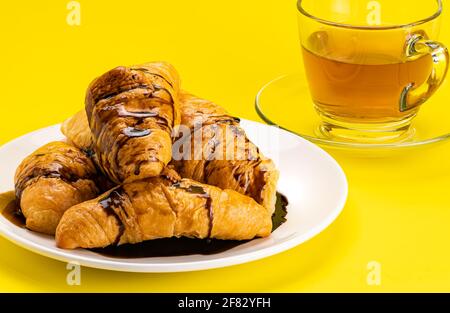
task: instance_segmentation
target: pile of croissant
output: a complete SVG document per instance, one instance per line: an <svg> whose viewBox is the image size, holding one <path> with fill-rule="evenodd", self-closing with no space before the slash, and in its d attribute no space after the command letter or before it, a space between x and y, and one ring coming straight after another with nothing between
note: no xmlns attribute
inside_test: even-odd
<svg viewBox="0 0 450 313"><path fill-rule="evenodd" d="M22 161L15 174L15 192L28 229L38 232L55 235L57 247L68 249L83 248L97 248L169 237L212 238L227 240L246 240L270 235L276 198L276 187L279 174L273 162L262 155L257 147L248 139L237 118L230 115L221 107L212 102L194 96L180 89L180 79L174 67L164 62L154 62L136 66L114 68L93 81L87 89L85 108L62 124L62 132L68 138L64 141L50 143L38 149ZM230 152L234 155L244 154L246 158L232 158L216 157ZM200 149L189 149L199 143Z"/></svg>

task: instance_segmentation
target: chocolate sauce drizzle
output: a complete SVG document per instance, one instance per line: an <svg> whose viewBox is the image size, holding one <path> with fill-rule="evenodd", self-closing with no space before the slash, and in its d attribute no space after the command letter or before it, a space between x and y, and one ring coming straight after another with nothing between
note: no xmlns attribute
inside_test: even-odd
<svg viewBox="0 0 450 313"><path fill-rule="evenodd" d="M96 104L101 101L104 100L108 100L113 98L123 93L137 89L149 89L149 86L146 84L134 84L120 88L118 88L118 90L113 91L109 93L104 94L95 99L95 101L94 101Z"/></svg>
<svg viewBox="0 0 450 313"><path fill-rule="evenodd" d="M110 91L93 97L93 104L92 109L97 107L94 122L91 126L93 127L94 136L97 146L97 152L101 152L98 159L101 166L114 180L118 182L123 180L119 166L119 153L123 147L127 144L130 139L148 136L152 133L151 129L145 128L144 124L147 118L152 118L159 128L166 131L171 134L174 126L175 118L169 126L169 121L158 113L159 106L152 107L147 111L128 111L125 107L125 102L130 101L129 97L119 97L122 93L131 91L137 89L145 89L149 91L148 93L134 95L131 97L137 101L144 96L153 98L158 101L174 106L174 99L172 93L166 88L155 83L145 84L144 78L132 73L132 79L134 82L125 85L113 87L114 91ZM136 165L134 171L135 175L139 175L141 166L147 162L161 162L156 158L149 158L146 160L134 160ZM115 132L113 124L117 117L130 118L126 120L127 126ZM160 77L171 86L173 85L164 77L156 73L153 73L144 68L132 68L129 70L135 70L144 72L148 74ZM170 96L170 102L153 93L161 90L164 91ZM101 93L102 88L106 89L102 82L100 86L93 87L94 92ZM105 135L104 133L109 126L113 127L114 135ZM106 155L111 150L112 141L114 146L114 156L110 159ZM102 146L102 142L108 142L108 146Z"/></svg>
<svg viewBox="0 0 450 313"><path fill-rule="evenodd" d="M128 212L123 208L124 202L125 192L121 186L111 192L108 196L100 200L99 203L108 215L114 216L119 224L119 232L113 244L115 247L119 243L122 236L125 230L125 225L122 219L122 214L128 217Z"/></svg>
<svg viewBox="0 0 450 313"><path fill-rule="evenodd" d="M140 129L133 127L127 127L123 129L123 134L130 138L138 138L148 136L150 133L151 135L151 130L147 129Z"/></svg>
<svg viewBox="0 0 450 313"><path fill-rule="evenodd" d="M289 202L287 198L284 194L277 192L276 195L276 199L275 210L272 216L272 232L274 231L286 222L287 210L287 209Z"/></svg>
<svg viewBox="0 0 450 313"><path fill-rule="evenodd" d="M0 194L2 200L0 204L1 214L9 221L13 224L17 226L22 228L26 228L26 220L21 211L18 199L14 197L14 191L10 191L2 194ZM2 202L6 200L6 203Z"/></svg>
<svg viewBox="0 0 450 313"><path fill-rule="evenodd" d="M163 91L168 95L169 95L172 106L175 102L175 98L174 100L172 93L166 88L155 84L153 84L153 89L154 87L155 91ZM161 101L165 101L164 100L160 98L159 100ZM172 126L174 127L175 125L173 122ZM175 116L175 111L174 114Z"/></svg>
<svg viewBox="0 0 450 313"><path fill-rule="evenodd" d="M205 204L205 208L207 209L208 213L209 221L209 225L207 238L211 238L213 226L213 222L214 216L212 206L212 200L209 194L205 191L203 187L194 185L190 185L186 187L182 186L181 182L179 182L174 184L173 183L172 187L184 190L189 193L197 195L202 198L206 199Z"/></svg>
<svg viewBox="0 0 450 313"><path fill-rule="evenodd" d="M138 176L139 174L140 176L140 171L143 164L147 162L146 160L142 160L135 162L134 175Z"/></svg>
<svg viewBox="0 0 450 313"><path fill-rule="evenodd" d="M206 126L213 125L222 124L229 125L238 126L240 122L240 118L228 115L209 115L207 119L202 119L201 123L197 124L194 124L191 128L191 134L196 131ZM203 113L199 112L197 113L199 113L203 115Z"/></svg>
<svg viewBox="0 0 450 313"><path fill-rule="evenodd" d="M137 244L126 244L118 246L111 246L100 249L93 249L92 251L108 257L117 258L137 258L162 257L192 255L211 255L223 252L248 242L248 241L208 239L196 239L181 237L183 238L168 238L145 241ZM287 207L288 202L284 195L277 193L277 199L275 212L272 217L273 231L279 227L286 221Z"/></svg>
<svg viewBox="0 0 450 313"><path fill-rule="evenodd" d="M113 177L117 176L112 173L112 168L119 168L119 151L133 138L140 138L148 136L152 133L151 129L138 127L143 124L146 118L155 118L158 114L152 111L142 111L134 112L126 110L122 103L109 105L102 109L102 115L100 118L100 124L103 125L102 129L95 134L97 138L101 137L102 133L105 129L105 125L106 125L117 117L132 117L133 121L129 121L129 125L121 130L116 139L115 144L117 149L114 156L114 164L109 164L106 158L98 158L103 168L109 172L109 176ZM139 173L141 165L146 162L153 162L154 160L149 159L145 161L137 162L136 163L135 173ZM123 177L117 177L116 180L121 180ZM117 175L120 175L117 170Z"/></svg>
<svg viewBox="0 0 450 313"><path fill-rule="evenodd" d="M38 178L58 178L62 180L67 183L71 184L79 180L84 179L88 179L96 182L95 173L90 173L89 171L85 175L81 175L75 174L71 168L64 165L55 160L45 164L38 164L32 167L31 166L37 164L32 160L30 160L27 168L24 169L17 182L15 185L15 192L16 196L20 201L23 191L33 179ZM40 158L44 156L44 154L37 154L32 157L36 158ZM74 158L82 163L86 163L79 158Z"/></svg>
<svg viewBox="0 0 450 313"><path fill-rule="evenodd" d="M210 145L211 147L208 155L206 156L205 161L203 166L204 168L202 181L207 181L204 179L210 175L209 168L210 162L215 160L216 155L216 151L217 147L220 143L220 141L216 138L217 136L217 126L215 123L212 127L214 128L214 132L212 138L208 141L208 145ZM212 142L212 146L211 145Z"/></svg>
<svg viewBox="0 0 450 313"><path fill-rule="evenodd" d="M86 148L81 149L81 150L87 157L92 158L96 155L95 154L94 150L90 147Z"/></svg>
<svg viewBox="0 0 450 313"><path fill-rule="evenodd" d="M145 241L137 244L126 244L117 246L124 231L125 227L120 217L122 210L122 203L124 195L119 187L109 195L100 201L100 203L107 213L115 216L120 224L120 231L115 243L105 248L92 249L90 250L102 255L114 258L140 258L191 255L197 254L204 255L208 255L220 253L246 243L247 241L209 239L173 238L168 238ZM25 219L19 209L18 201L14 197L14 192L0 193L0 198L6 199L0 205L1 214L8 220L15 225L19 227L25 227ZM277 193L277 199L275 211L272 217L273 231L282 225L286 220L287 208L288 202L286 197L280 193ZM201 193L201 190L197 188L190 188L195 193Z"/></svg>
<svg viewBox="0 0 450 313"><path fill-rule="evenodd" d="M165 77L164 76L157 73L152 72L145 68L131 68L131 70L140 71L150 75L156 76L161 78L162 79L173 88L173 84Z"/></svg>
<svg viewBox="0 0 450 313"><path fill-rule="evenodd" d="M233 166L233 177L238 184L242 188L242 192L254 198L258 203L262 203L262 194L266 181L265 172L259 169L258 168L262 161L258 148L256 146L256 155L252 153L249 147L251 145L251 141L247 137L244 131L237 125L231 124L231 129L235 136L244 136L245 140L245 154L247 158L243 160L237 160L233 163L229 163ZM200 182L214 184L208 180L216 168L211 163L215 158L215 150L220 143L217 138L217 130L213 128L213 137L207 142L211 147L210 152L206 157L203 164L203 177L199 178ZM218 124L212 124L212 127L216 128Z"/></svg>
<svg viewBox="0 0 450 313"><path fill-rule="evenodd" d="M150 111L127 111L123 105L121 105L123 104L119 105L117 110L118 112L118 116L122 117L126 117L145 118L154 117L158 116L158 114L154 112Z"/></svg>

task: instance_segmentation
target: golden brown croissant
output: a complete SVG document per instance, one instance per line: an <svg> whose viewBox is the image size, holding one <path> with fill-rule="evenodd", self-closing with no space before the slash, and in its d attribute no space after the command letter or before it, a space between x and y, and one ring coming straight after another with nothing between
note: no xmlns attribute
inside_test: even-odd
<svg viewBox="0 0 450 313"><path fill-rule="evenodd" d="M61 131L68 139L69 143L80 149L84 151L90 151L93 147L93 141L92 136L87 117L85 110L83 110L78 112L73 116L64 121L61 126Z"/></svg>
<svg viewBox="0 0 450 313"><path fill-rule="evenodd" d="M174 159L173 164L178 172L183 177L188 178L225 189L231 189L251 197L268 209L270 213L274 212L276 199L276 187L279 175L273 161L263 156L258 149L247 137L244 130L239 126L239 119L232 117L221 107L210 101L196 97L187 93L181 93L180 98L181 127L185 126L189 128L190 136L186 136L188 145L181 139L174 144ZM176 156L177 152L181 155Z"/></svg>
<svg viewBox="0 0 450 313"><path fill-rule="evenodd" d="M135 243L160 238L174 237L209 238L243 240L270 235L272 227L271 215L265 208L258 204L251 198L238 193L232 190L222 190L216 187L198 183L188 179L178 179L177 175L169 173L156 178L125 184L110 191L95 199L77 205L66 211L56 231L56 242L59 247L68 249L104 247L115 244Z"/></svg>
<svg viewBox="0 0 450 313"><path fill-rule="evenodd" d="M243 194L251 196L270 211L273 212L276 199L276 186L278 178L278 173L272 161L266 158L259 152L257 147L247 139L244 132L239 126L239 120L231 116L221 107L210 101L193 96L183 91L180 95L180 104L181 124L189 128L189 133L192 147L195 139L193 132L195 127L194 123L203 125L198 132L201 136L200 149L188 149L179 157L175 157L178 161L172 162L182 176L223 188L235 190ZM87 117L83 114L77 114L64 124L69 125L63 131L70 141L86 143L79 148L88 149L90 132L82 129L78 130L76 125L86 125ZM217 150L224 155L230 154L236 158L244 156L245 160L219 160L220 156L213 160ZM85 139L77 138L77 134Z"/></svg>
<svg viewBox="0 0 450 313"><path fill-rule="evenodd" d="M109 71L92 82L88 89L86 97L86 112L93 139L94 147L100 168L116 183L130 182L159 175L163 169L171 161L172 138L171 140L172 129L179 124L179 106L178 101L179 79L177 72L172 66L166 63L159 62L127 67L118 67Z"/></svg>
<svg viewBox="0 0 450 313"><path fill-rule="evenodd" d="M65 211L74 205L96 197L99 192L95 181L96 173L96 168L90 159L78 149L63 142L52 142L40 148L24 159L17 169L15 176L15 188L16 196L20 203L21 210L26 220L27 229L49 234L54 234L60 219Z"/></svg>

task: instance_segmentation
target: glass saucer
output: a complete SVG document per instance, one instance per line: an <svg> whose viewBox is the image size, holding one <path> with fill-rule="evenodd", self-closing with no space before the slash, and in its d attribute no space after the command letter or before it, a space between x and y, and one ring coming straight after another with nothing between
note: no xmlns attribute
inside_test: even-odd
<svg viewBox="0 0 450 313"><path fill-rule="evenodd" d="M314 108L304 73L295 73L276 78L268 83L257 93L255 106L257 113L266 123L281 127L325 148L359 149L370 150L384 150L417 147L442 142L450 138L450 84L448 80L444 83L434 96L421 107L418 116L414 119L408 139L401 141L385 143L363 143L333 140L321 135L319 130L322 121Z"/></svg>

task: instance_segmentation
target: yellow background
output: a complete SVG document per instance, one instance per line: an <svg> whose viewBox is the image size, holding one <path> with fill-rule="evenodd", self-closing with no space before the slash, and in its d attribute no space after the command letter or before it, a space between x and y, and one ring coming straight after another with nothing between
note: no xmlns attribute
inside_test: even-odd
<svg viewBox="0 0 450 313"><path fill-rule="evenodd" d="M111 67L160 59L172 62L182 75L184 88L222 104L237 116L258 120L253 105L256 92L268 80L301 67L294 0L265 1L157 0L135 0L119 1L81 0L81 25L74 27L66 24L67 0L48 1L5 1L0 5L1 59L1 107L0 144L33 130L60 122L82 107L85 89L91 79ZM4 239L0 238L0 291L275 291L450 291L450 144L419 150L413 150L385 158L362 158L342 153L333 153L348 175L350 186L349 200L343 213L331 227L309 242L279 255L244 265L199 272L164 274L143 274L121 273L82 268L81 286L67 286L66 281L66 264L40 256L18 247ZM374 260L381 264L381 286L367 285L367 263ZM441 40L450 44L450 21L445 18ZM442 91L450 97L450 87Z"/></svg>

